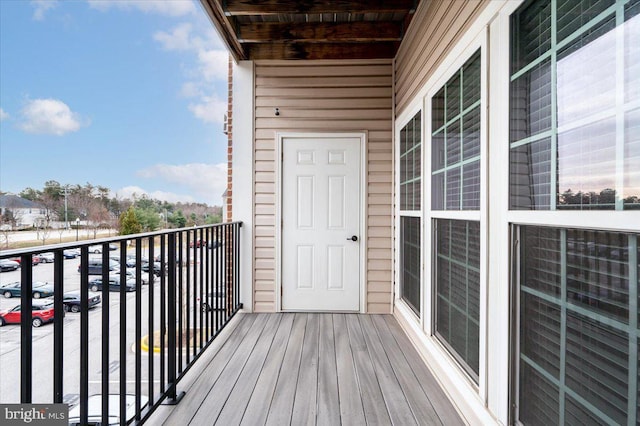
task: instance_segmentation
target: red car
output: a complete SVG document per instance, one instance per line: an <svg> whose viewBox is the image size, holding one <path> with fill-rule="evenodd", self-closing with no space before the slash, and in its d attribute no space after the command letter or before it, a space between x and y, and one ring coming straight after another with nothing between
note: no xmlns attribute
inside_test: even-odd
<svg viewBox="0 0 640 426"><path fill-rule="evenodd" d="M41 259L39 256L35 255L33 255L32 258L32 265L35 265L33 266L40 264L42 260ZM18 256L18 257L11 258L10 260L17 262L18 264L22 264L21 263L22 258Z"/></svg>
<svg viewBox="0 0 640 426"><path fill-rule="evenodd" d="M32 323L33 327L39 327L43 324L54 321L54 304L52 300L33 300L32 305ZM0 311L0 326L4 326L6 324L20 324L21 320L21 306L19 305L11 309L4 311Z"/></svg>
<svg viewBox="0 0 640 426"><path fill-rule="evenodd" d="M190 249L191 248L198 248L202 246L206 246L206 244L207 244L205 240L198 239L194 241L191 241L189 244Z"/></svg>

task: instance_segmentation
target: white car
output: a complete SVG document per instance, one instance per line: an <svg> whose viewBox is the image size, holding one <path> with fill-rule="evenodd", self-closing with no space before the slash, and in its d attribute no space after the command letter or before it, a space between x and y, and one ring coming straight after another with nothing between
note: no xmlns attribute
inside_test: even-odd
<svg viewBox="0 0 640 426"><path fill-rule="evenodd" d="M46 253L41 253L37 255L40 257L42 263L53 263L54 261L54 253L52 252L44 252Z"/></svg>

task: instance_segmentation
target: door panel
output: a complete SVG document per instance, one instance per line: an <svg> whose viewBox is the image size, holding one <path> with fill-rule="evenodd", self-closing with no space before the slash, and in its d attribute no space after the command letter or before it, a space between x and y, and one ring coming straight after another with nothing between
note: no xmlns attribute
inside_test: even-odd
<svg viewBox="0 0 640 426"><path fill-rule="evenodd" d="M360 306L360 219L360 137L299 138L283 138L282 207L282 310L358 311ZM352 235L359 238L355 241L351 240Z"/></svg>

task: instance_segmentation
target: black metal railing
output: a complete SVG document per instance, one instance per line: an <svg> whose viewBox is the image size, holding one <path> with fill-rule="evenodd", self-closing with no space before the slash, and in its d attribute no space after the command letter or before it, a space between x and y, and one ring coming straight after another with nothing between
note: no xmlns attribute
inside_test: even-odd
<svg viewBox="0 0 640 426"><path fill-rule="evenodd" d="M143 423L160 404L175 404L183 397L176 387L180 380L242 305L240 297L240 241L241 222L187 228L27 249L0 252L0 259L19 258L21 271L0 274L0 287L15 278L20 282L20 319L19 358L10 352L0 353L4 379L0 386L0 403L69 403L78 416L78 424L110 424L117 415L120 424ZM37 315L32 299L33 291L39 288L33 281L44 280L53 282L53 326L40 327L35 337L31 315ZM78 289L79 293L79 313L65 313L67 305L65 291ZM41 252L54 252L52 267L35 266L32 259ZM89 399L101 394L100 413L90 412ZM95 300L94 290L100 287L101 305L90 311L90 300ZM19 361L14 367L20 388L4 372ZM11 330L1 329L2 340L11 341ZM0 312L12 302L10 297L0 301ZM68 260L73 249L80 249L75 262ZM109 394L117 394L117 407L110 406L114 401Z"/></svg>

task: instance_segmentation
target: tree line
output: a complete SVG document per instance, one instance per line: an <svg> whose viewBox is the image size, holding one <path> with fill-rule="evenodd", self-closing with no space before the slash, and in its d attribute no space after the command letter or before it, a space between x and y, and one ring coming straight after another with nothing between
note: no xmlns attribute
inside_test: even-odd
<svg viewBox="0 0 640 426"><path fill-rule="evenodd" d="M163 228L177 228L222 222L222 209L218 206L209 206L204 203L172 203L151 198L147 194L135 195L131 198L126 198L110 196L111 192L109 188L89 183L82 185L63 185L53 179L44 183L43 189L25 188L17 196L39 204L44 211L41 227L53 227L56 222L58 227L75 227L78 218L83 227L92 228L96 231L101 228L117 229L123 235L139 232L148 232ZM5 212L0 218L0 223L4 225L16 226L18 210L6 205Z"/></svg>

